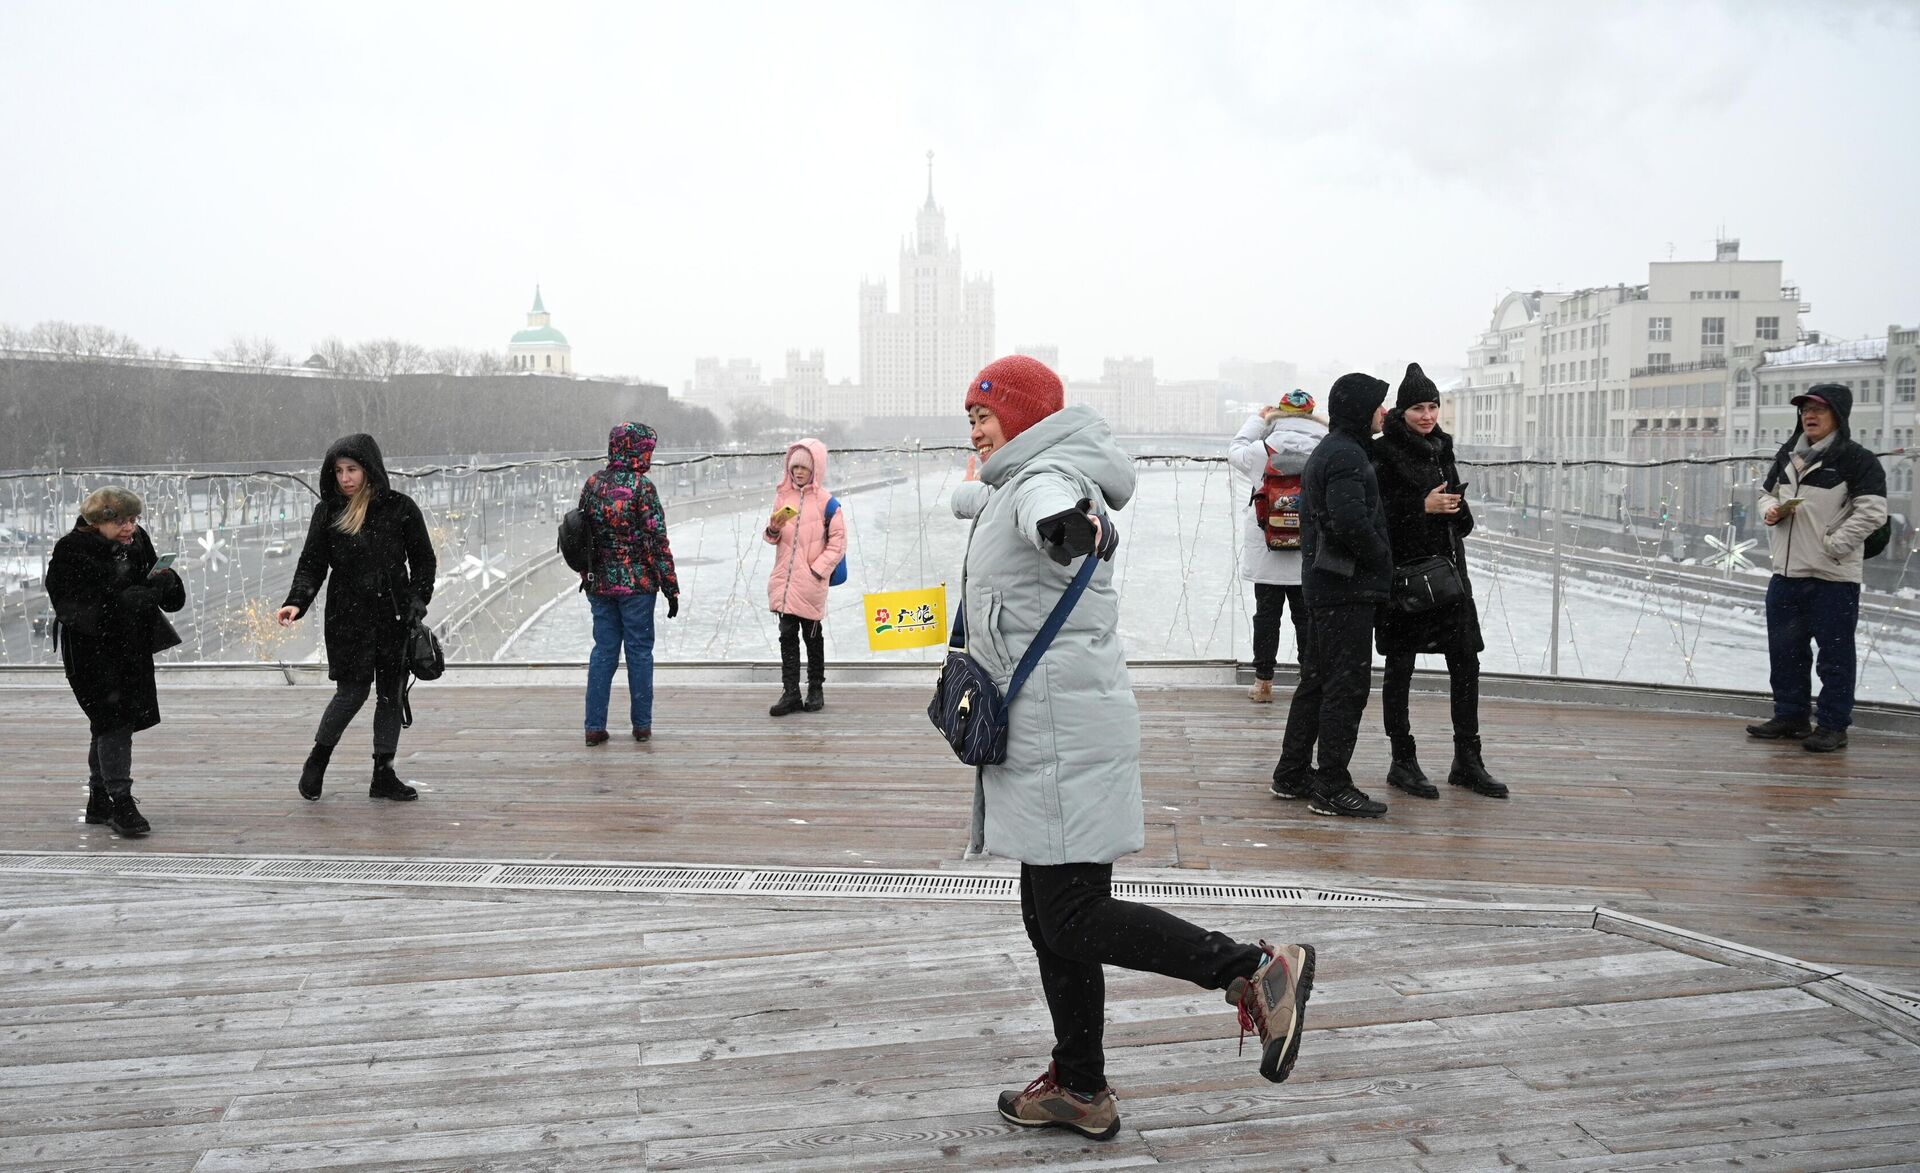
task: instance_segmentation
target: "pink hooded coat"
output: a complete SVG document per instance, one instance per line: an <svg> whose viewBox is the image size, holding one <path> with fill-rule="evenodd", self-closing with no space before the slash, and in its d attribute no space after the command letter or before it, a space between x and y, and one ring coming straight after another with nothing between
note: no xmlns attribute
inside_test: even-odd
<svg viewBox="0 0 1920 1173"><path fill-rule="evenodd" d="M845 509L836 512L829 526L824 512L830 494L826 486L828 452L822 441L808 436L790 445L773 507L792 506L799 513L766 540L775 547L774 564L767 583L770 610L813 620L825 619L830 577L846 549ZM806 452L812 466L812 478L804 491L794 485L790 471L796 453Z"/></svg>

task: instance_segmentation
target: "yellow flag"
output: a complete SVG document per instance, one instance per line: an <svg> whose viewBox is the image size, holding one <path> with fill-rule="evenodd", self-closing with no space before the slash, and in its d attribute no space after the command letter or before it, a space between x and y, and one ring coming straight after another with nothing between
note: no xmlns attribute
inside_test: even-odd
<svg viewBox="0 0 1920 1173"><path fill-rule="evenodd" d="M870 649L876 651L936 646L945 642L948 619L945 584L932 588L864 594L865 619Z"/></svg>

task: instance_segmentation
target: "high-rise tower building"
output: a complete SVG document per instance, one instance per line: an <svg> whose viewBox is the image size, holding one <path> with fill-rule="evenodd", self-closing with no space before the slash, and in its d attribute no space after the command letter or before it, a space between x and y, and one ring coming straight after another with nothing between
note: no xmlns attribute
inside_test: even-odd
<svg viewBox="0 0 1920 1173"><path fill-rule="evenodd" d="M975 373L994 357L993 287L990 277L964 275L958 239L948 242L944 212L934 200L930 150L926 200L917 213L914 237L901 243L899 258L899 307L889 311L886 281L862 282L860 290L860 372L870 417L901 418L959 417L965 390Z"/></svg>

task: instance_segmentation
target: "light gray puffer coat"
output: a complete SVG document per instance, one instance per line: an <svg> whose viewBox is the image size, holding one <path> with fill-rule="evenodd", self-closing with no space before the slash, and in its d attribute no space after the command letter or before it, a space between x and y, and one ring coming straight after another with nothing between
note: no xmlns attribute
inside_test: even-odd
<svg viewBox="0 0 1920 1173"><path fill-rule="evenodd" d="M971 849L1039 865L1108 862L1144 847L1138 715L1118 631L1118 598L1111 563L1102 565L1009 710L1008 760L977 773L971 835ZM1106 422L1088 406L1074 405L1041 419L991 455L979 471L988 495L955 503L978 511L967 551L962 589L969 652L1004 692L1016 665L1081 565L1059 566L1045 554L1036 523L1087 498L1113 512L1127 505L1136 484L1131 459L1116 446Z"/></svg>

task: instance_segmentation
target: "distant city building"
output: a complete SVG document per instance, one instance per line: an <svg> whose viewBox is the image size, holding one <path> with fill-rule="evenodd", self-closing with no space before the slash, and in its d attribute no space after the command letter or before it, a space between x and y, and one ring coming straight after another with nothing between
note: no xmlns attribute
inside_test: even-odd
<svg viewBox="0 0 1920 1173"><path fill-rule="evenodd" d="M763 410L772 406L770 389L763 380L759 364L749 359L737 358L700 357L695 360L693 379L686 389L685 398L692 404L710 411L723 418L730 416L743 405Z"/></svg>
<svg viewBox="0 0 1920 1173"><path fill-rule="evenodd" d="M1251 360L1233 357L1219 365L1219 379L1229 397L1249 403L1272 404L1287 391L1300 386L1297 364L1282 360Z"/></svg>
<svg viewBox="0 0 1920 1173"><path fill-rule="evenodd" d="M558 374L573 374L572 348L564 334L551 325L551 316L545 309L540 289L537 285L533 302L527 317L527 326L512 336L507 349L508 366L510 370Z"/></svg>
<svg viewBox="0 0 1920 1173"><path fill-rule="evenodd" d="M1457 451L1466 459L1652 460L1726 454L1730 360L1763 347L1799 342L1804 306L1798 288L1783 284L1781 261L1740 261L1738 240L1722 240L1712 261L1652 262L1647 283L1555 292L1510 293L1496 306L1488 328L1472 346L1452 408ZM1632 470L1582 465L1569 473L1567 507L1596 516L1653 515L1678 504L1690 519L1705 521L1725 515L1717 470Z"/></svg>
<svg viewBox="0 0 1920 1173"><path fill-rule="evenodd" d="M915 236L899 248L899 309L889 311L886 281L862 282L859 295L860 379L866 413L876 417L958 420L958 405L973 376L994 357L994 289L990 278L964 275L958 239L948 242L944 211L934 202L931 155L929 151L927 198L917 213Z"/></svg>
<svg viewBox="0 0 1920 1173"><path fill-rule="evenodd" d="M1061 376L1064 382L1066 376L1060 365L1059 348L1056 344L1044 343L1028 343L1016 345L1013 353L1036 359Z"/></svg>

